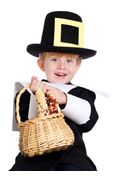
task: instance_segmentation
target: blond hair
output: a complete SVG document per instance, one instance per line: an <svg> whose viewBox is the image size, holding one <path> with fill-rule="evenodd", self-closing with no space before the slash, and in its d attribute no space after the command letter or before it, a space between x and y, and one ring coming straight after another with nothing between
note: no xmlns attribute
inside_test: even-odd
<svg viewBox="0 0 125 177"><path fill-rule="evenodd" d="M60 53L56 52L44 52L39 54L39 59L45 60L47 58L52 56L53 55L60 58L61 57L64 55L66 55L68 59L69 58L74 58L74 56L76 56L77 62L77 64L80 64L82 60L81 61L81 57L77 54L68 53L64 53L58 52Z"/></svg>

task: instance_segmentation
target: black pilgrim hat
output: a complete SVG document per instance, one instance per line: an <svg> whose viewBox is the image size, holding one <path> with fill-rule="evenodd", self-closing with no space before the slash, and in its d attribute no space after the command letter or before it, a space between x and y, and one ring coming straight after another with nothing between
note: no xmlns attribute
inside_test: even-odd
<svg viewBox="0 0 125 177"><path fill-rule="evenodd" d="M36 57L39 57L39 53L46 52L57 52L68 53L79 54L82 59L85 59L93 56L97 53L95 52L97 51L85 48L84 47L84 26L82 20L80 16L72 12L62 11L56 11L48 13L45 19L43 31L41 40L40 44L31 44L27 46L27 52Z"/></svg>

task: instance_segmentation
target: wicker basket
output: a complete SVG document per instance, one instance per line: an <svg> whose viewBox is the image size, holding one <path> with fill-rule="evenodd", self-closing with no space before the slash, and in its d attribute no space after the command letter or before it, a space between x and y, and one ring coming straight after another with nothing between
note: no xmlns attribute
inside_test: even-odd
<svg viewBox="0 0 125 177"><path fill-rule="evenodd" d="M32 157L37 155L41 155L45 153L49 153L55 151L63 150L68 148L69 146L73 144L74 140L74 135L72 131L65 121L64 116L55 100L51 97L52 98L47 98L44 93L40 90L37 91L35 95L36 99L37 115L37 117L32 118L24 122L21 122L21 118L19 112L20 107L19 109L20 96L21 96L23 92L25 92L29 85L28 86L22 89L17 96L16 101L16 117L19 129L20 134L19 141L19 148L21 152L24 156Z"/></svg>

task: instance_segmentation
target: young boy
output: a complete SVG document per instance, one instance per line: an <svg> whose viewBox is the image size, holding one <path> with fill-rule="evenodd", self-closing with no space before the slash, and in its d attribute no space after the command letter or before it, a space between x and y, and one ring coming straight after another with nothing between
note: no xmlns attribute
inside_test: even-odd
<svg viewBox="0 0 125 177"><path fill-rule="evenodd" d="M30 87L31 90L34 94L38 88L42 89L44 93L51 96L56 99L65 116L65 121L70 127L73 131L75 138L74 144L66 150L62 150L57 152L53 152L39 156L35 156L30 158L23 156L20 152L16 158L16 162L10 171L97 171L96 167L90 158L88 157L83 139L82 134L91 130L94 126L98 118L94 103L96 97L94 92L89 90L72 84L71 81L78 70L80 66L82 60L94 56L96 53L96 51L89 49L83 48L83 24L81 18L77 14L70 12L62 11L58 11L49 13L46 18L41 42L40 44L32 44L27 47L27 51L32 55L38 57L37 63L41 70L45 72L46 76L46 80L38 80L38 78L34 76L31 80ZM20 102L20 114L23 121L27 120L30 98L30 93L27 91L22 94ZM64 88L60 87L63 83Z"/></svg>

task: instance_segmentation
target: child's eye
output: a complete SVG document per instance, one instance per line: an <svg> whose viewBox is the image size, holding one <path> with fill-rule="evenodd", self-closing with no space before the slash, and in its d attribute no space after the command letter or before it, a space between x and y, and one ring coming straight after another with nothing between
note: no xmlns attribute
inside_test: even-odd
<svg viewBox="0 0 125 177"><path fill-rule="evenodd" d="M51 58L50 60L55 62L56 61L58 60L55 58Z"/></svg>
<svg viewBox="0 0 125 177"><path fill-rule="evenodd" d="M68 64L69 63L72 63L74 61L71 59L67 59Z"/></svg>

